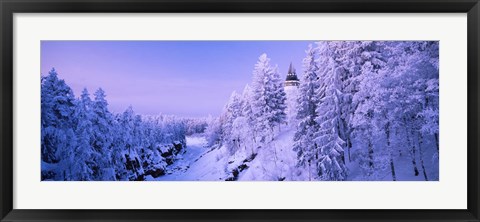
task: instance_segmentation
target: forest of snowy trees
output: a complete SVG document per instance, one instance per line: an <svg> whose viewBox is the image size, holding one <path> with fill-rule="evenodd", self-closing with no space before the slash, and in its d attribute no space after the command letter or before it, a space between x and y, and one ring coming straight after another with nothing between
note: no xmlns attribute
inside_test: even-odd
<svg viewBox="0 0 480 222"><path fill-rule="evenodd" d="M177 172L169 167L186 152L187 137L199 135L206 140L205 151L192 162L196 162L203 157L211 168L213 180L308 180L331 181L356 180L439 180L439 43L435 41L320 41L306 48L303 65L294 105L288 103L283 80L278 69L265 54L261 55L254 67L252 81L246 85L241 93L233 91L220 116L201 118L182 118L174 116L144 116L135 114L131 106L122 113L117 114L109 112L105 92L99 88L91 97L85 88L78 99L64 80L60 79L54 69L41 79L41 144L42 180L142 180L160 177ZM203 170L211 170L205 165Z"/></svg>
<svg viewBox="0 0 480 222"><path fill-rule="evenodd" d="M252 84L246 86L242 94L233 93L219 118L210 121L206 131L207 139L210 145L225 146L232 156L238 155L242 158L255 158L256 153L263 149L274 149L274 155L278 156L276 148L269 143L277 137L284 127L294 131L293 142L290 146L296 153L297 178L308 180L351 180L348 175L355 170L356 180L397 180L396 171L407 171L414 177L420 176L425 180L438 180L439 124L438 118L439 108L439 47L438 42L415 41L322 41L308 48L303 63L303 74L300 80L295 121L287 122L285 110L285 92L276 67L270 64L270 59L263 53L254 68ZM408 160L396 165L397 160Z"/></svg>
<svg viewBox="0 0 480 222"><path fill-rule="evenodd" d="M174 161L175 155L179 153L185 145L186 123L181 119L169 116L145 117L135 114L131 106L121 114L113 114L108 110L105 92L100 88L93 94L93 100L85 88L79 98L75 98L72 90L57 74L53 68L47 76L43 76L41 82L41 144L42 180L143 180L146 175L157 177L163 174L166 166Z"/></svg>

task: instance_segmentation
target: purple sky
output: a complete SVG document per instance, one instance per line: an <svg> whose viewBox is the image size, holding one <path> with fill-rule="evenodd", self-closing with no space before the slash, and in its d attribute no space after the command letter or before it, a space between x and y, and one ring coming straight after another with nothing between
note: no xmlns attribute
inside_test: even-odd
<svg viewBox="0 0 480 222"><path fill-rule="evenodd" d="M116 113L123 112L130 104L138 114L170 114L187 117L196 117L219 114L233 91L241 92L246 84L251 82L253 68L259 56L266 52L273 65L278 64L281 77L285 77L291 61L297 70L297 75L301 76L301 62L305 55L305 49L314 41L41 41L41 74L46 75L53 66L59 74L59 78L64 79L78 97L83 88L87 88L92 95L97 88L102 87L106 92L110 110Z"/></svg>

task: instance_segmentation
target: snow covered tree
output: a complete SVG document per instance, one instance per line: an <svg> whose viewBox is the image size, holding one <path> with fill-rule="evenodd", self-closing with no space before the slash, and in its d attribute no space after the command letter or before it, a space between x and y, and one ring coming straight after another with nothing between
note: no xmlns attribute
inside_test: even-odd
<svg viewBox="0 0 480 222"><path fill-rule="evenodd" d="M310 169L312 164L315 164L318 159L317 152L318 146L314 139L314 134L318 131L319 125L315 120L318 116L317 107L319 99L317 95L319 86L319 83L317 73L319 69L316 60L318 57L318 51L310 45L308 50L306 52L307 56L303 61L304 73L301 79L299 87L299 95L297 99L298 111L296 117L299 122L294 137L293 151L297 152L298 162L298 166L308 166L309 173L309 177L311 180L311 174Z"/></svg>
<svg viewBox="0 0 480 222"><path fill-rule="evenodd" d="M133 120L134 118L134 113L132 107L128 107L122 114L117 114L117 122L114 133L115 133L114 141L115 145L112 151L112 158L117 180L134 180L138 175L136 168L132 160L137 156L135 148L134 140L133 136L134 124Z"/></svg>
<svg viewBox="0 0 480 222"><path fill-rule="evenodd" d="M425 180L428 180L423 158L425 149L423 144L429 140L434 140L438 152L438 52L438 42L419 42L399 42L396 46L395 57L396 65L392 75L394 76L397 84L392 89L392 93L395 99L391 101L397 106L402 106L402 110L396 109L390 112L394 118L402 121L394 122L396 127L403 128L403 132L407 142L406 150L410 156L414 174L416 176L420 174L418 163L420 160L420 166Z"/></svg>
<svg viewBox="0 0 480 222"><path fill-rule="evenodd" d="M286 109L287 107L286 100L287 100L285 91L284 90L284 85L283 81L280 77L277 66L275 67L274 72L270 73L271 74L270 79L270 86L272 91L269 103L269 105L271 108L271 117L269 121L269 127L273 129L273 128L282 124L286 123L287 119Z"/></svg>
<svg viewBox="0 0 480 222"><path fill-rule="evenodd" d="M205 130L205 135L207 142L208 146L211 146L216 145L221 143L222 139L222 134L223 130L222 123L223 121L222 116L215 118L214 118L210 116L207 120L208 125L207 126Z"/></svg>
<svg viewBox="0 0 480 222"><path fill-rule="evenodd" d="M392 180L397 180L394 159L402 157L403 153L408 153L412 163L413 175L416 176L420 173L418 161L423 172L425 180L429 180L423 163L424 144L430 142L424 137L435 138L435 129L438 124L435 117L438 110L438 45L434 42L379 42L357 42L353 55L360 55L350 65L354 67L349 69L355 72L350 79L354 84L351 88L352 104L355 108L350 124L358 144L356 159L364 173L365 179L374 180L384 177L384 171L390 171ZM432 126L432 134L427 134L422 129L431 128L427 126ZM427 106L427 102L432 106Z"/></svg>
<svg viewBox="0 0 480 222"><path fill-rule="evenodd" d="M286 115L285 111L286 107L286 95L283 89L283 85L278 73L277 68L270 65L270 60L265 53L259 57L259 60L255 66L253 73L252 92L253 92L252 101L252 113L256 120L255 131L260 142L265 142L274 138L274 127L278 126L286 121Z"/></svg>
<svg viewBox="0 0 480 222"><path fill-rule="evenodd" d="M333 41L332 43L335 47L335 61L337 68L341 70L340 75L342 96L341 99L342 106L341 107L341 124L339 130L340 137L345 141L345 158L344 156L345 162L351 162L351 149L353 145L353 140L352 136L353 128L351 125L351 120L357 107L353 101L354 94L358 92L360 79L358 77L360 74L361 64L359 64L361 60L361 41Z"/></svg>
<svg viewBox="0 0 480 222"><path fill-rule="evenodd" d="M74 123L73 114L75 110L75 98L73 92L70 87L66 84L64 80L59 79L56 71L52 68L48 75L41 78L41 159L46 163L58 164L62 166L56 168L54 179L61 180L65 180L68 175L67 169L69 166L68 160L72 155L74 148L76 145L76 138L73 127Z"/></svg>
<svg viewBox="0 0 480 222"><path fill-rule="evenodd" d="M317 168L319 176L323 180L345 180L347 176L347 170L345 165L344 152L344 146L345 142L340 138L341 130L343 126L341 121L342 91L341 73L343 70L334 59L338 56L335 45L330 42L320 42L318 47L319 55L318 63L321 68L318 71L318 80L320 84L315 93L318 99L316 109L317 116L315 119L318 125L318 130L314 135L317 146L317 153L314 155L318 156Z"/></svg>
<svg viewBox="0 0 480 222"><path fill-rule="evenodd" d="M184 121L186 126L187 135L199 134L204 133L207 126L208 125L207 122L206 118L186 118L182 121Z"/></svg>
<svg viewBox="0 0 480 222"><path fill-rule="evenodd" d="M232 137L238 140L238 149L243 148L245 152L249 152L253 155L255 152L255 148L256 148L252 139L252 134L253 136L251 125L248 124L248 119L247 117L239 116L234 121L232 125L232 126L235 130L232 131Z"/></svg>
<svg viewBox="0 0 480 222"><path fill-rule="evenodd" d="M162 134L164 134L164 138L163 139L164 143L168 142L174 144L178 144L185 148L186 144L186 140L185 136L186 132L186 128L184 122L180 119L174 116L164 116L162 120Z"/></svg>
<svg viewBox="0 0 480 222"><path fill-rule="evenodd" d="M96 168L96 164L93 160L96 151L94 149L92 145L93 141L92 132L93 125L92 121L93 117L92 108L92 102L89 96L87 89L84 89L80 97L76 104L76 108L73 116L75 120L75 134L77 138L77 142L72 154L68 159L69 171L68 180L81 181L95 180L94 169Z"/></svg>
<svg viewBox="0 0 480 222"><path fill-rule="evenodd" d="M382 117L378 115L377 110L378 110L377 103L379 100L378 93L381 89L379 83L381 79L379 71L385 67L384 46L384 42L372 41L361 41L359 47L361 51L357 63L359 67L358 74L355 78L358 80L358 90L353 96L352 101L355 105L356 109L352 118L351 124L353 128L353 132L366 147L366 149L358 149L358 160L362 169L365 173L365 179L375 179L378 175L375 173L379 173L376 167L381 167L375 164L375 143L374 139L375 127L374 120Z"/></svg>
<svg viewBox="0 0 480 222"><path fill-rule="evenodd" d="M232 126L236 119L236 118L240 117L241 113L242 104L241 103L241 98L239 94L234 91L231 96L229 101L225 108L225 113L226 117L225 122L223 126L224 139L224 143L231 154L234 154L239 148L241 142L239 136L238 138L238 133L234 133L237 129Z"/></svg>
<svg viewBox="0 0 480 222"><path fill-rule="evenodd" d="M256 134L257 134L255 130L256 130L254 126L257 124L256 120L253 114L252 102L253 96L252 90L248 84L247 84L244 89L242 95L242 101L241 116L245 118L243 126L248 128L244 129L243 128L245 138L242 141L244 142L244 146L246 147L250 146L253 153L253 149L257 147Z"/></svg>
<svg viewBox="0 0 480 222"><path fill-rule="evenodd" d="M42 160L48 163L55 163L60 161L58 154L59 149L65 150L69 148L69 144L66 144L67 139L74 137L72 127L73 121L71 117L74 111L75 99L71 88L66 84L64 80L59 79L57 73L53 67L48 75L41 78L41 110L42 132Z"/></svg>
<svg viewBox="0 0 480 222"><path fill-rule="evenodd" d="M93 117L92 119L93 123L92 131L92 135L94 139L93 146L97 154L93 159L98 166L95 173L97 178L100 180L112 180L114 177L114 172L111 161L111 155L113 143L113 136L111 132L111 129L113 118L111 114L108 109L108 104L105 93L100 87L94 94L95 97L92 105Z"/></svg>

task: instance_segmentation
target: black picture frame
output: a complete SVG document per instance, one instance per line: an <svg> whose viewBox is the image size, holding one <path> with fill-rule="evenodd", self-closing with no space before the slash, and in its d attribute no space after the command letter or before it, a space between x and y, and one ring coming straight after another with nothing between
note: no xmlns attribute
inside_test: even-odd
<svg viewBox="0 0 480 222"><path fill-rule="evenodd" d="M1 20L0 32L2 33L0 42L1 54L0 66L1 70L1 95L0 99L1 113L0 123L1 127L0 142L1 146L0 159L0 221L170 221L332 221L480 221L479 210L479 138L479 97L480 93L479 46L480 7L479 0L335 0L223 0L106 0L0 0ZM191 12L196 13L243 13L247 12L260 13L403 13L467 13L468 29L468 164L467 210L212 210L29 210L13 209L13 119L14 113L13 104L13 13L124 13L128 12L145 13Z"/></svg>

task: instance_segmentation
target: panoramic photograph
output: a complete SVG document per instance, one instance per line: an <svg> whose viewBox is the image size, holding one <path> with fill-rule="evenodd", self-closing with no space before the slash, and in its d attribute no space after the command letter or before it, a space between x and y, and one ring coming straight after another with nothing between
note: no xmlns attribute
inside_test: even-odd
<svg viewBox="0 0 480 222"><path fill-rule="evenodd" d="M41 41L41 68L40 73L41 95L41 181L307 181L439 181L439 41L281 41L277 40L247 41L52 41Z"/></svg>

